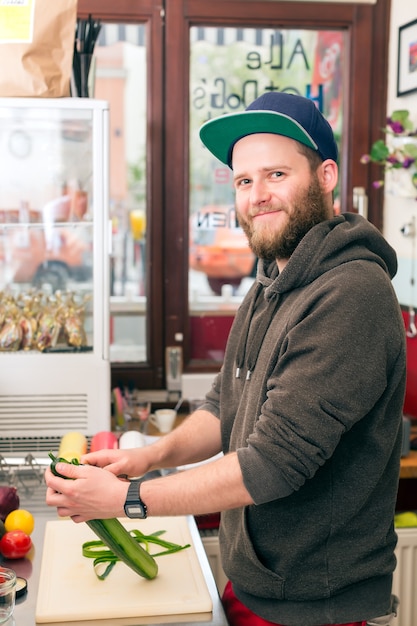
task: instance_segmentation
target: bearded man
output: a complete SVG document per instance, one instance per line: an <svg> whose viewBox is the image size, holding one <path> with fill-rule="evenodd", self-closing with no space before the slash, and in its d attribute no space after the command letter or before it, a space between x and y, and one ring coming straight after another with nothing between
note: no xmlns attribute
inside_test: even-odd
<svg viewBox="0 0 417 626"><path fill-rule="evenodd" d="M391 594L395 557L396 536L393 523L399 474L402 434L402 412L405 388L405 331L401 312L391 282L397 268L396 254L377 229L357 214L333 215L333 196L338 176L337 149L332 130L311 99L282 93L266 93L244 111L209 120L199 131L203 142L214 155L233 170L237 213L258 261L256 279L238 311L228 340L224 363L202 405L177 428L152 445L136 450L97 451L82 457L83 468L59 463L56 470L76 480L70 482L46 472L47 502L78 522L100 517L116 517L135 509L137 517L149 515L200 515L221 511L220 544L223 568L229 580L222 599L230 626L391 625L397 600ZM223 457L190 470L128 486L119 476L140 476L151 469L178 466L207 459L222 451Z"/></svg>

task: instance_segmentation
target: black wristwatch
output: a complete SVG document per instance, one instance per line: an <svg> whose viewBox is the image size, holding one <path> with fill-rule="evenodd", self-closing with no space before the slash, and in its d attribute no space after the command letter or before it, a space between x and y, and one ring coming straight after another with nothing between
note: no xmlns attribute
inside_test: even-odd
<svg viewBox="0 0 417 626"><path fill-rule="evenodd" d="M132 481L129 486L126 499L124 506L124 510L127 517L134 518L147 519L147 507L145 503L141 500L139 493L140 485L140 481Z"/></svg>

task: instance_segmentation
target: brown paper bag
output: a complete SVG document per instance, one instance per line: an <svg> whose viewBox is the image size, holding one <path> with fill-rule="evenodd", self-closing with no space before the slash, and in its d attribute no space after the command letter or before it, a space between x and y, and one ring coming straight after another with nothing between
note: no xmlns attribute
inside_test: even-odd
<svg viewBox="0 0 417 626"><path fill-rule="evenodd" d="M3 0L0 4L0 97L64 97L70 95L70 82L74 49L75 28L77 16L77 0Z"/></svg>

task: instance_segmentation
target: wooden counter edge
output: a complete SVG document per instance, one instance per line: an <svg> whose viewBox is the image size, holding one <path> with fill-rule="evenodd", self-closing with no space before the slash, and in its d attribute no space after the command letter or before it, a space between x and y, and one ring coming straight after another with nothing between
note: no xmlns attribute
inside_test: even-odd
<svg viewBox="0 0 417 626"><path fill-rule="evenodd" d="M400 471L400 479L417 478L417 450L411 450L406 457L401 458Z"/></svg>

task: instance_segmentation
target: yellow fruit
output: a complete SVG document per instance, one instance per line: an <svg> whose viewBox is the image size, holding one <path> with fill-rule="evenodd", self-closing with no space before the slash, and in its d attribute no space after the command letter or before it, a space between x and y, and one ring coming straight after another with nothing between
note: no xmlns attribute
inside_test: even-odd
<svg viewBox="0 0 417 626"><path fill-rule="evenodd" d="M58 456L63 458L70 462L71 462L74 457L80 460L81 455L87 452L87 440L86 436L81 433L77 432L69 432L63 436L61 440L59 449Z"/></svg>
<svg viewBox="0 0 417 626"><path fill-rule="evenodd" d="M4 525L6 532L17 530L21 530L29 536L33 531L35 523L33 515L28 511L24 509L17 509L8 514L5 520Z"/></svg>
<svg viewBox="0 0 417 626"><path fill-rule="evenodd" d="M400 513L395 515L395 527L398 528L417 527L417 517L416 513L409 511L411 512L406 512Z"/></svg>

